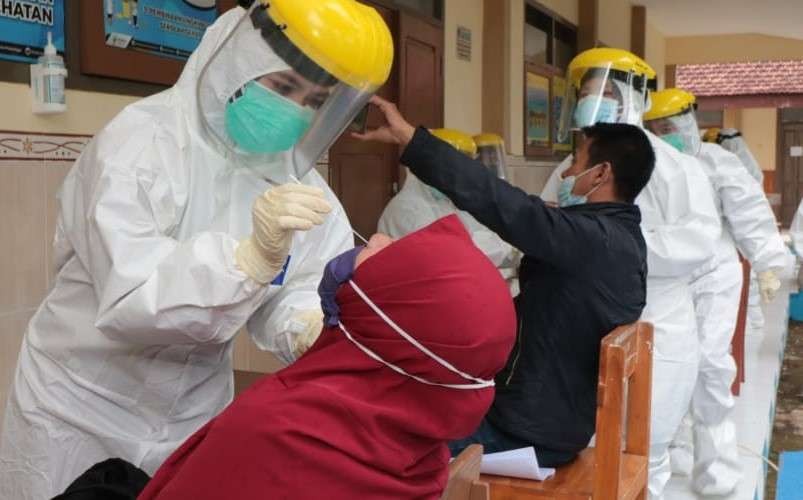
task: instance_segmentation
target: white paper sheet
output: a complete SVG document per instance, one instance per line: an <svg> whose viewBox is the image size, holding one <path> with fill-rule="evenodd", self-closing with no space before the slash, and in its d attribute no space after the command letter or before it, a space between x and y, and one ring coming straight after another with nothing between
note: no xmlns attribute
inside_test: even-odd
<svg viewBox="0 0 803 500"><path fill-rule="evenodd" d="M537 458L533 447L528 447L504 452L492 453L483 455L481 467L481 473L543 481L552 477L555 473L555 469L551 468L539 468Z"/></svg>

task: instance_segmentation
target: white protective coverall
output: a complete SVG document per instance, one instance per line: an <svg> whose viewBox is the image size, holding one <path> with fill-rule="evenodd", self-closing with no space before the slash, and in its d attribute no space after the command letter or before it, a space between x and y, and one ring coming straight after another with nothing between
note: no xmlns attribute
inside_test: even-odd
<svg viewBox="0 0 803 500"><path fill-rule="evenodd" d="M797 209L790 226L789 233L792 240L792 245L798 259L803 259L803 202L802 200Z"/></svg>
<svg viewBox="0 0 803 500"><path fill-rule="evenodd" d="M743 279L737 248L758 273L773 269L778 274L788 266L789 254L775 224L775 217L760 185L743 166L738 157L715 144L702 143L697 157L700 161L714 188L717 204L724 224L715 258L694 273L692 285L701 349L701 363L691 407L694 442L693 448L688 431L679 433L672 450L672 459L691 464L692 447L694 451L694 489L702 495L725 495L736 489L741 476L735 423L730 416L735 403L730 389L736 374L736 365L729 349L736 325Z"/></svg>
<svg viewBox="0 0 803 500"><path fill-rule="evenodd" d="M378 223L378 232L386 234L394 238L399 238L426 226L439 219L451 214L457 214L472 237L475 244L494 264L506 279L515 276L517 264L516 253L512 247L466 212L458 209L454 205L446 196L427 186L408 171L403 189L392 198L384 210Z"/></svg>
<svg viewBox="0 0 803 500"><path fill-rule="evenodd" d="M641 319L654 325L653 381L649 483L650 498L662 498L664 488L671 475L668 448L689 406L695 386L699 357L697 329L690 285L692 273L711 259L721 232L721 227L710 184L697 160L681 153L650 132L645 130L655 151L656 161L651 179L636 200L642 215L641 225L648 251L647 303ZM553 172L542 193L544 201L556 202L561 173L571 166L571 154Z"/></svg>
<svg viewBox="0 0 803 500"><path fill-rule="evenodd" d="M196 85L200 71L245 11L236 7L210 26L174 87L128 106L91 141L67 177L60 192L60 212L54 244L58 273L55 285L33 317L24 338L7 409L0 446L0 499L50 499L93 464L111 457L120 457L152 473L175 448L231 401L233 393L232 350L234 336L245 323L255 343L289 363L293 359L295 335L305 330L302 313L321 308L317 289L326 261L353 246L351 229L341 205L314 169L301 182L324 189L333 210L322 225L294 235L286 272L268 286L259 286L236 267L234 254L239 241L251 234L252 204L270 186L291 182L285 155L275 155L276 160L248 166L238 165L211 141L202 126L196 101ZM239 43L225 44L218 65L211 65L213 88L208 90L221 98L214 111L220 115L231 92L257 76L289 68L263 44Z"/></svg>
<svg viewBox="0 0 803 500"><path fill-rule="evenodd" d="M744 168L763 186L763 172L739 131L733 128L726 128L719 131L720 144L724 149L736 155L740 160ZM755 269L751 274L751 278L748 309L748 323L752 331L761 331L764 325L764 320L758 284Z"/></svg>

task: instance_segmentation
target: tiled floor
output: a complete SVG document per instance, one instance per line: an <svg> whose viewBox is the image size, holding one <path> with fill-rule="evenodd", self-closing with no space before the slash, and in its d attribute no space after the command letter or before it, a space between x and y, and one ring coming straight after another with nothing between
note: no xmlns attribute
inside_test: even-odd
<svg viewBox="0 0 803 500"><path fill-rule="evenodd" d="M764 306L765 324L763 333L748 332L746 340L746 382L742 387L742 394L737 400L735 419L737 423L744 477L735 493L727 497L715 497L719 499L736 500L764 500L764 481L766 474L766 466L760 455L766 456L771 437L771 430L774 417L777 387L787 332L788 316L788 301L789 285L785 285L780 295L771 303ZM673 477L669 484L666 494L666 500L691 500L701 498L691 490L689 478Z"/></svg>

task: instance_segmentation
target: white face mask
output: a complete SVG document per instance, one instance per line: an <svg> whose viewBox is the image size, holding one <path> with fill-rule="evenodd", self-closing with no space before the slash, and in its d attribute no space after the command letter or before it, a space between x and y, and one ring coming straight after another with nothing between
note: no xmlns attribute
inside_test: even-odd
<svg viewBox="0 0 803 500"><path fill-rule="evenodd" d="M446 384L430 381L407 372L403 369L385 360L355 339L347 330L341 321L337 324L349 340L370 357L397 372L424 384L455 389L470 390L487 388L495 385L494 380L486 380L474 377L461 371L445 360L441 358L421 344L402 329L378 308L351 279L349 283L361 299L389 326L397 333L419 350L433 360L448 370L473 383L461 384Z"/></svg>

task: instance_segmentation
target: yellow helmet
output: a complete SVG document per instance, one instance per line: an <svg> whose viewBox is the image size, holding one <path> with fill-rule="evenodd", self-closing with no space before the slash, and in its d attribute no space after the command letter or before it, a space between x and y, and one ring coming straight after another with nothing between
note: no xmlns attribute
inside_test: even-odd
<svg viewBox="0 0 803 500"><path fill-rule="evenodd" d="M654 69L639 57L626 50L613 48L593 48L578 54L571 62L567 71L567 76L569 80L575 87L579 88L583 77L589 69L609 68L626 73L631 73L638 77L644 77L649 82L655 82L656 73Z"/></svg>
<svg viewBox="0 0 803 500"><path fill-rule="evenodd" d="M446 142L459 151L471 157L475 157L477 152L477 146L471 136L463 132L454 129L444 128L430 130L433 135Z"/></svg>
<svg viewBox="0 0 803 500"><path fill-rule="evenodd" d="M393 42L389 29L377 11L354 0L261 0L261 6L275 25L270 33L274 38L273 49L282 57L282 35L307 57L324 70L339 80L357 89L377 89L388 79L393 59Z"/></svg>
<svg viewBox="0 0 803 500"><path fill-rule="evenodd" d="M703 136L703 141L710 143L718 143L719 136L721 129L718 127L713 127L708 129L707 129Z"/></svg>
<svg viewBox="0 0 803 500"><path fill-rule="evenodd" d="M491 133L484 133L473 136L473 139L477 147L494 146L504 146L504 141L501 136Z"/></svg>
<svg viewBox="0 0 803 500"><path fill-rule="evenodd" d="M671 88L651 93L652 106L644 115L644 121L649 121L677 115L685 112L696 107L696 99L694 95L681 89L675 88Z"/></svg>

